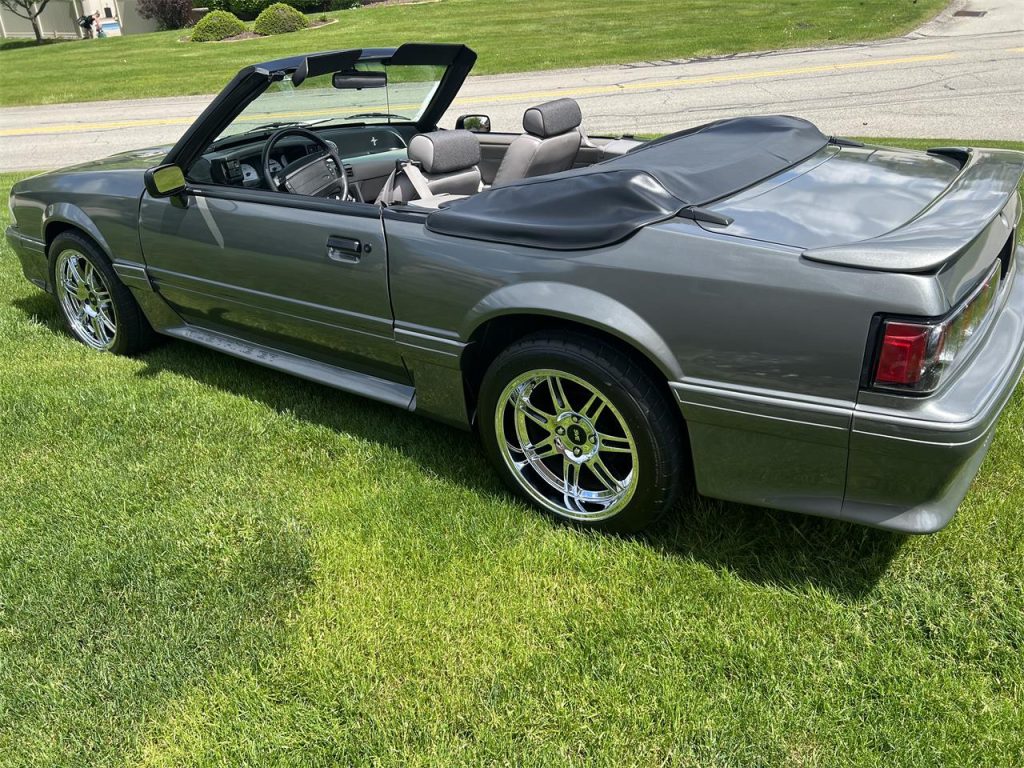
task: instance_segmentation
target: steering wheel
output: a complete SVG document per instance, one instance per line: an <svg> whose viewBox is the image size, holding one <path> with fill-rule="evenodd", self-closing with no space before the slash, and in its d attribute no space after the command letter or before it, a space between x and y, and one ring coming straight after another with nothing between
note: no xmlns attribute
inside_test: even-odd
<svg viewBox="0 0 1024 768"><path fill-rule="evenodd" d="M344 167L335 147L313 131L297 126L281 128L270 136L263 147L261 161L264 179L270 190L325 198L340 193L341 199L348 199L348 181ZM290 136L299 136L319 147L320 152L300 158L281 170L279 176L274 174L270 167L273 151L280 140Z"/></svg>

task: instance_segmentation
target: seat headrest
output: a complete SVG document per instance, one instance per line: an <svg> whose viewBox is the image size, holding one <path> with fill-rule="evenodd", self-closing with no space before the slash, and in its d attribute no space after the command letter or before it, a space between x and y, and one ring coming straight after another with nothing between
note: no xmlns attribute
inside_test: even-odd
<svg viewBox="0 0 1024 768"><path fill-rule="evenodd" d="M542 138L546 138L566 133L580 126L582 119L582 114L579 106L575 100L568 98L563 98L541 104L530 108L524 113L523 122L523 128L527 133Z"/></svg>
<svg viewBox="0 0 1024 768"><path fill-rule="evenodd" d="M418 134L411 139L408 146L408 156L410 160L419 164L424 172L433 174L446 173L467 169L478 164L480 160L480 145L475 135L468 130L447 130Z"/></svg>

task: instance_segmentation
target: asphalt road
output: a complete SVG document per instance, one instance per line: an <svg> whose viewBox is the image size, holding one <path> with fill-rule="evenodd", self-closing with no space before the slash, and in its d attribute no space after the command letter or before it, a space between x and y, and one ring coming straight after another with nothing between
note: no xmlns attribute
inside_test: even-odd
<svg viewBox="0 0 1024 768"><path fill-rule="evenodd" d="M827 134L958 139L977 138L1024 140L1024 0L959 0L939 18L903 38L827 49L793 50L699 60L644 62L628 65L470 78L444 122L450 126L459 113L490 114L495 130L519 130L522 112L533 104L566 95L578 99L585 115L584 127L590 134L664 132L740 114L787 113L811 119ZM118 101L0 109L0 170L46 169L97 158L125 149L172 143L212 97L208 96ZM957 17L957 10L984 14Z"/></svg>

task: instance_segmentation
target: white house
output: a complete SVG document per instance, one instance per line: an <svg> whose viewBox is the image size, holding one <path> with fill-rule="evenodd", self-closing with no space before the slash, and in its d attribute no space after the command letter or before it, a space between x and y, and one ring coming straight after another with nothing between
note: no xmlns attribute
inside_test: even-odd
<svg viewBox="0 0 1024 768"><path fill-rule="evenodd" d="M138 13L136 0L50 0L39 18L43 36L49 38L80 38L86 36L76 21L82 16L99 12L104 30L108 36L155 31L158 27L154 19L143 19ZM31 22L0 6L0 38L34 38Z"/></svg>

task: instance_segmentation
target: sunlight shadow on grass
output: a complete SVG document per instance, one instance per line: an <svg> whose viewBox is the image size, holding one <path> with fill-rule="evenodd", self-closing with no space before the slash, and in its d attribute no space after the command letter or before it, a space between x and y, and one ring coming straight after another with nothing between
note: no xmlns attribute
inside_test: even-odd
<svg viewBox="0 0 1024 768"><path fill-rule="evenodd" d="M691 557L717 569L725 567L749 582L794 589L809 585L852 600L870 591L907 537L841 522L711 500L693 493L685 495L667 520L642 540L664 555ZM391 447L429 472L452 479L479 494L508 498L473 436L392 408L198 348L175 342L145 355L146 375L169 371L244 397L256 399L275 410Z"/></svg>
<svg viewBox="0 0 1024 768"><path fill-rule="evenodd" d="M869 592L880 579L905 541L905 536L841 522L720 501L703 497L687 492L666 520L640 539L666 556L693 558L715 569L726 568L748 582L798 590L810 585L845 600L856 600ZM143 356L146 367L141 375L151 376L168 371L230 393L262 402L275 411L392 447L428 472L453 479L474 492L497 498L509 498L471 435L366 399L336 391L195 346L170 341ZM26 314L56 330L63 329L53 301L42 293L14 302Z"/></svg>
<svg viewBox="0 0 1024 768"><path fill-rule="evenodd" d="M904 535L833 520L710 499L690 491L677 506L676 512L648 536L649 544L658 551L683 557L691 557L715 569L728 569L741 578L752 583L797 591L810 587L827 592L839 600L855 602L870 592L882 577L908 537Z"/></svg>

